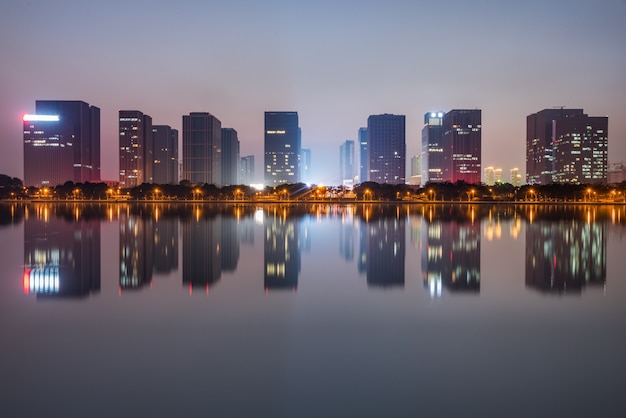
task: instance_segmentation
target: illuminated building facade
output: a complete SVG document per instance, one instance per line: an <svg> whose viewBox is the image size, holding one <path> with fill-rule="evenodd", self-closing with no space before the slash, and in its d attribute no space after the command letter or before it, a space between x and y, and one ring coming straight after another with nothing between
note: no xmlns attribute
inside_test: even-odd
<svg viewBox="0 0 626 418"><path fill-rule="evenodd" d="M203 112L193 112L188 115L183 115L183 129L182 148L183 152L182 171L182 179L190 181L193 184L208 184L221 185L221 122L214 116L209 113Z"/></svg>
<svg viewBox="0 0 626 418"><path fill-rule="evenodd" d="M526 180L527 184L551 184L554 180L555 165L554 167L555 158L554 147L556 136L556 126L558 122L569 118L578 117L584 115L583 109L575 109L555 108L553 109L545 109L541 111L527 116L526 155Z"/></svg>
<svg viewBox="0 0 626 418"><path fill-rule="evenodd" d="M265 160L265 185L270 186L276 186L282 184L293 184L300 181L300 132L297 112L265 112L265 125L264 138Z"/></svg>
<svg viewBox="0 0 626 418"><path fill-rule="evenodd" d="M146 183L153 183L153 137L152 118L139 111L133 110L119 110L119 181L121 187L134 187Z"/></svg>
<svg viewBox="0 0 626 418"><path fill-rule="evenodd" d="M381 114L383 115L369 115L367 128L368 139L369 181L376 182L382 184L406 184L406 160L405 115Z"/></svg>
<svg viewBox="0 0 626 418"><path fill-rule="evenodd" d="M368 148L367 127L363 127L359 129L358 133L359 151L359 182L361 183L369 181L369 167Z"/></svg>
<svg viewBox="0 0 626 418"><path fill-rule="evenodd" d="M429 182L440 182L444 181L444 169L445 163L444 154L444 150L442 142L443 138L443 120L444 112L429 112L424 115L424 126L422 130L421 184L425 184Z"/></svg>
<svg viewBox="0 0 626 418"><path fill-rule="evenodd" d="M224 185L235 185L239 184L239 173L240 151L240 144L238 138L237 130L230 128L222 128L221 160L222 174L222 179L221 183Z"/></svg>
<svg viewBox="0 0 626 418"><path fill-rule="evenodd" d="M178 184L178 130L174 129L167 125L153 125L152 129L153 135L153 182L157 184Z"/></svg>
<svg viewBox="0 0 626 418"><path fill-rule="evenodd" d="M24 162L24 185L29 186L43 187L60 185L68 181L79 182L96 182L100 180L100 109L82 101L57 101L37 100L35 106L36 114L23 115Z"/></svg>
<svg viewBox="0 0 626 418"><path fill-rule="evenodd" d="M462 181L471 184L476 184L481 182L482 171L481 166L481 109L455 109L443 114L443 134L442 138L444 166L443 181L453 182Z"/></svg>

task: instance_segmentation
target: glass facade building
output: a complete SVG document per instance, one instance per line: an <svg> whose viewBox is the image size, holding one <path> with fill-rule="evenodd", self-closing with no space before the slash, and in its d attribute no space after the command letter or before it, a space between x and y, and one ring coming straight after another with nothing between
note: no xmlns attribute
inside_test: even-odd
<svg viewBox="0 0 626 418"><path fill-rule="evenodd" d="M300 181L300 132L297 112L265 112L265 125L264 138L265 160L265 184L268 186L274 186L282 184L293 184Z"/></svg>
<svg viewBox="0 0 626 418"><path fill-rule="evenodd" d="M445 179L443 177L444 167L444 149L442 144L443 132L443 120L444 112L429 112L424 115L424 126L422 132L421 184L425 184L428 182L441 182Z"/></svg>
<svg viewBox="0 0 626 418"><path fill-rule="evenodd" d="M369 180L375 182L382 184L406 184L406 150L405 127L405 115L381 114L383 115L369 115L367 128L368 140Z"/></svg>
<svg viewBox="0 0 626 418"><path fill-rule="evenodd" d="M146 183L153 183L153 137L152 118L139 111L133 110L119 110L119 181L121 187L134 187Z"/></svg>
<svg viewBox="0 0 626 418"><path fill-rule="evenodd" d="M153 181L157 184L178 184L178 131L167 125L153 125L152 131L154 144L153 147Z"/></svg>
<svg viewBox="0 0 626 418"><path fill-rule="evenodd" d="M55 101L42 100L36 101L35 114L23 115L24 161L24 185L41 187L59 185L68 181L79 182L96 182L100 180L100 109L82 101Z"/></svg>
<svg viewBox="0 0 626 418"><path fill-rule="evenodd" d="M182 172L183 180L187 180L194 184L209 184L222 185L221 176L221 122L214 116L209 113L203 112L193 112L188 115L183 115L183 136L182 140L183 158L183 162Z"/></svg>

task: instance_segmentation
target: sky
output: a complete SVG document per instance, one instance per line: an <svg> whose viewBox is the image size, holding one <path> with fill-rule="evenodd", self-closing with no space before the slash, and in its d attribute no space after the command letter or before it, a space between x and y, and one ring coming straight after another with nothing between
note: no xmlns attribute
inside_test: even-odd
<svg viewBox="0 0 626 418"><path fill-rule="evenodd" d="M0 2L0 173L23 178L23 153L22 114L35 112L35 100L82 100L101 109L102 179L118 180L118 110L139 110L153 117L153 124L167 124L179 130L182 142L182 115L192 112L209 112L239 133L241 155L255 155L257 180L262 182L264 111L298 111L303 147L312 150L312 174L317 183L331 184L339 179L339 146L347 139L357 140L358 129L366 125L368 115L387 113L406 115L407 164L421 149L421 131L425 112L482 108L482 166L502 167L505 181L513 166L525 173L526 115L551 107L583 108L590 116L609 116L609 162L617 162L626 159L626 0L540 0L512 1L492 0L402 1L337 0L295 1L291 0L165 1L24 0Z"/></svg>

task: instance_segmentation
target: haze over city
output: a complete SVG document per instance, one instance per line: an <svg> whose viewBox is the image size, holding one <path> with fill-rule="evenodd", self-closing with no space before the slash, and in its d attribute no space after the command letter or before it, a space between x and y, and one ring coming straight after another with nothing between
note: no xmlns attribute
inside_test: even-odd
<svg viewBox="0 0 626 418"><path fill-rule="evenodd" d="M347 139L356 140L359 127L366 126L368 115L385 113L406 114L407 159L420 152L423 115L427 112L459 108L482 109L482 165L509 169L517 166L524 174L526 115L555 106L582 108L592 116L609 116L609 162L626 160L626 56L623 52L623 41L626 37L626 0L579 1L531 1L515 3L487 1L433 3L409 1L318 1L305 4L285 1L177 2L147 1L92 3L77 1L44 2L37 1L0 4L0 42L2 97L0 104L0 173L23 177L22 114L34 112L35 100L83 100L101 109L102 179L118 179L118 109L136 109L152 116L154 123L170 125L181 131L182 115L191 112L211 112L226 126L238 130L242 156L256 155L258 181L262 181L264 110L297 110L302 131L302 146L312 150L312 177L329 184L338 179L339 145Z"/></svg>

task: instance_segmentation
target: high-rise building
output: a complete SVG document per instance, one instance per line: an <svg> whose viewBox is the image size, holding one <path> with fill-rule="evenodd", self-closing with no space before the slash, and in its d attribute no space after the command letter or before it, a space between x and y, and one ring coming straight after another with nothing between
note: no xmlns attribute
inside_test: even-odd
<svg viewBox="0 0 626 418"><path fill-rule="evenodd" d="M412 185L416 185L418 186L422 184L421 180L422 176L422 172L421 155L415 155L411 157L410 168L410 175L408 183Z"/></svg>
<svg viewBox="0 0 626 418"><path fill-rule="evenodd" d="M554 168L553 181L559 183L583 183L606 184L608 175L608 117L592 117L584 114L555 121L554 128L555 135L553 148L554 156Z"/></svg>
<svg viewBox="0 0 626 418"><path fill-rule="evenodd" d="M300 164L299 160L300 154L301 133L298 124L298 112L265 112L265 126L264 137L265 159L265 184L269 186L274 186L282 184L292 184L300 181Z"/></svg>
<svg viewBox="0 0 626 418"><path fill-rule="evenodd" d="M240 183L246 185L255 184L255 160L253 155L249 155L251 156L246 156L241 158L240 165Z"/></svg>
<svg viewBox="0 0 626 418"><path fill-rule="evenodd" d="M239 184L239 173L240 151L240 144L238 138L237 130L230 128L222 128L222 143L221 148L222 170L222 185L235 185Z"/></svg>
<svg viewBox="0 0 626 418"><path fill-rule="evenodd" d="M351 185L353 181L355 173L354 170L355 166L354 161L355 152L354 147L354 140L346 140L340 147L340 183L344 184L347 180Z"/></svg>
<svg viewBox="0 0 626 418"><path fill-rule="evenodd" d="M423 185L429 182L440 182L444 181L444 169L445 163L444 154L444 150L442 142L443 136L443 120L444 112L429 112L424 115L424 126L422 130L422 156L421 181Z"/></svg>
<svg viewBox="0 0 626 418"><path fill-rule="evenodd" d="M152 183L153 179L153 138L152 121L151 117L135 110L119 110L119 178L120 186L125 187L134 187L144 183Z"/></svg>
<svg viewBox="0 0 626 418"><path fill-rule="evenodd" d="M527 116L526 155L526 180L527 184L549 184L553 182L554 166L554 155L553 148L555 137L555 125L556 121L583 114L583 109L573 109L556 108L552 109L545 109L539 112Z"/></svg>
<svg viewBox="0 0 626 418"><path fill-rule="evenodd" d="M470 110L462 109L456 109L448 112L443 116L443 134L442 141L444 152L444 181L452 182L463 181L470 184L481 183L481 177L481 110L477 109Z"/></svg>
<svg viewBox="0 0 626 418"><path fill-rule="evenodd" d="M311 180L311 150L307 148L301 148L300 167L300 177L301 181L309 183Z"/></svg>
<svg viewBox="0 0 626 418"><path fill-rule="evenodd" d="M37 100L35 107L35 114L24 115L23 120L24 150L24 185L29 186L55 186L70 181L77 182L95 182L100 180L100 109L82 101L59 101Z"/></svg>
<svg viewBox="0 0 626 418"><path fill-rule="evenodd" d="M489 166L484 169L484 178L485 184L489 186L493 186L495 183L495 171L493 166Z"/></svg>
<svg viewBox="0 0 626 418"><path fill-rule="evenodd" d="M369 175L369 180L383 184L405 184L406 174L406 151L405 128L405 115L381 114L383 115L372 115L368 117L368 125L367 129L368 135Z"/></svg>
<svg viewBox="0 0 626 418"><path fill-rule="evenodd" d="M183 158L183 163L182 172L183 180L187 180L194 184L208 184L221 185L221 122L214 116L206 112L193 112L188 115L183 115L183 136L182 140Z"/></svg>
<svg viewBox="0 0 626 418"><path fill-rule="evenodd" d="M153 181L157 184L178 184L178 131L167 125L153 125L152 131L153 135Z"/></svg>
<svg viewBox="0 0 626 418"><path fill-rule="evenodd" d="M367 127L361 127L358 132L359 150L359 182L361 183L369 181L369 165L368 150Z"/></svg>

